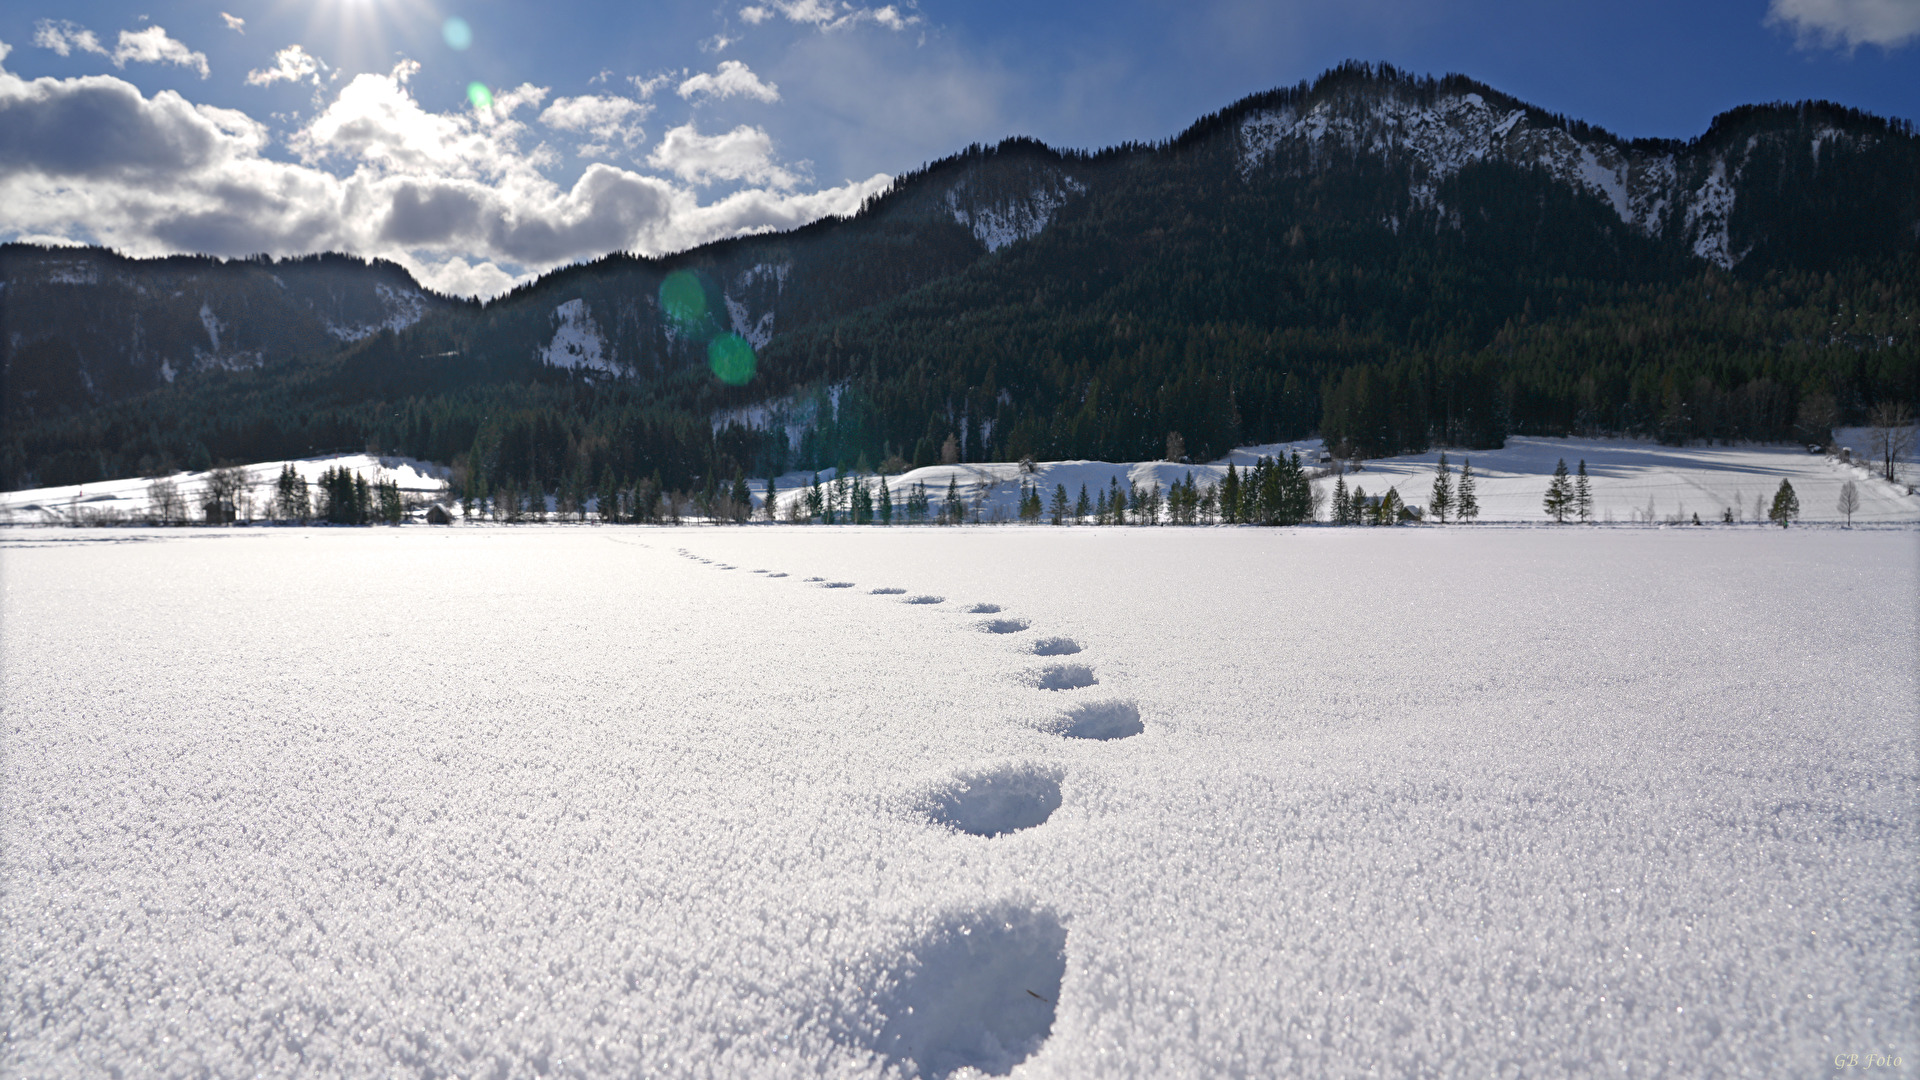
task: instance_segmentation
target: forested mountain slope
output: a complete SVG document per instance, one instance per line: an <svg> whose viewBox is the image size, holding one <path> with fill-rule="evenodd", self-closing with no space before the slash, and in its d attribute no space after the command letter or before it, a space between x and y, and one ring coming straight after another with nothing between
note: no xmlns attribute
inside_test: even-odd
<svg viewBox="0 0 1920 1080"><path fill-rule="evenodd" d="M1063 153L1024 139L969 150L900 179L856 216L653 259L619 255L556 272L485 306L425 297L392 266L318 263L363 285L272 308L263 275L287 279L286 264L247 264L218 303L158 283L176 262L119 263L146 309L48 267L57 259L115 260L105 254L6 248L0 311L7 325L6 484L74 482L203 457L260 460L361 444L469 466L495 482L550 484L565 476L651 476L675 487L796 467L929 460L951 436L966 459L1152 457L1178 431L1192 456L1318 431L1360 453L1497 445L1509 433L1634 432L1672 440L1809 437L1883 399L1920 399L1920 146L1909 125L1818 102L1736 109L1692 142L1629 141L1539 110L1465 78L1426 79L1351 64L1312 83L1247 98L1161 145Z"/></svg>

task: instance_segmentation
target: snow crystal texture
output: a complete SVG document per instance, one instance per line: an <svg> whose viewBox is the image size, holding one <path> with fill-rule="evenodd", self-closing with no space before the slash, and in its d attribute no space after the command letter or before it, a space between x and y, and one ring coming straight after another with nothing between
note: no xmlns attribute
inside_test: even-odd
<svg viewBox="0 0 1920 1080"><path fill-rule="evenodd" d="M185 530L8 529L2 538L4 754L0 759L0 1072L10 1076L1262 1076L1827 1075L1835 1053L1918 1053L1916 895L1917 533L1901 530L544 528ZM1043 691L1030 676L1068 660L1098 683ZM1046 659L1034 643L1064 637L1081 651ZM1075 738L1076 722L1134 729ZM947 599L915 606L876 587Z"/></svg>

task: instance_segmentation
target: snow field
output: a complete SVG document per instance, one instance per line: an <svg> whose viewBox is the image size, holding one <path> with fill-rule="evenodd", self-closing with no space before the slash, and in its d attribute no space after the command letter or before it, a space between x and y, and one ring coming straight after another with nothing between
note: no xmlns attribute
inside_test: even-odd
<svg viewBox="0 0 1920 1080"><path fill-rule="evenodd" d="M1910 531L615 529L528 527L490 530L11 530L4 542L4 871L5 1073L23 1075L944 1075L968 1069L1023 1076L1824 1074L1836 1052L1914 1054L1920 958L1914 806L1920 552Z"/></svg>

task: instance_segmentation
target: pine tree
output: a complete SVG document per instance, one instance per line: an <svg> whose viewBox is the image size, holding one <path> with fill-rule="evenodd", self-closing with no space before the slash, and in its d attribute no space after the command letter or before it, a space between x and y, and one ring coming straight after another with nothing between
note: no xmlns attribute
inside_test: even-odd
<svg viewBox="0 0 1920 1080"><path fill-rule="evenodd" d="M1453 488L1446 454L1443 450L1439 455L1430 501L1430 511L1438 522L1444 526L1452 509L1453 499Z"/></svg>
<svg viewBox="0 0 1920 1080"><path fill-rule="evenodd" d="M890 525L893 517L893 504L890 493L888 481L884 475L878 479L878 514L881 525Z"/></svg>
<svg viewBox="0 0 1920 1080"><path fill-rule="evenodd" d="M853 481L852 500L852 519L857 524L871 524L874 519L874 502L868 483L863 479L857 479Z"/></svg>
<svg viewBox="0 0 1920 1080"><path fill-rule="evenodd" d="M741 473L736 473L730 496L732 504L732 518L736 521L746 521L751 515L752 496L747 481Z"/></svg>
<svg viewBox="0 0 1920 1080"><path fill-rule="evenodd" d="M1079 495L1074 508L1074 515L1075 523L1083 523L1093 511L1086 485L1083 483L1080 488Z"/></svg>
<svg viewBox="0 0 1920 1080"><path fill-rule="evenodd" d="M1063 483L1057 483L1050 508L1052 525L1059 526L1063 524L1063 520L1069 511L1069 502L1067 493Z"/></svg>
<svg viewBox="0 0 1920 1080"><path fill-rule="evenodd" d="M1800 513L1800 507L1797 495L1789 481L1783 478L1769 509L1768 518L1785 529Z"/></svg>
<svg viewBox="0 0 1920 1080"><path fill-rule="evenodd" d="M1094 523L1098 526L1104 526L1108 524L1110 519L1110 507L1107 492L1103 489L1098 492L1094 513Z"/></svg>
<svg viewBox="0 0 1920 1080"><path fill-rule="evenodd" d="M1544 499L1545 512L1557 523L1564 523L1572 507L1574 494L1564 460L1560 458Z"/></svg>
<svg viewBox="0 0 1920 1080"><path fill-rule="evenodd" d="M1389 526L1397 526L1400 522L1404 504L1397 492L1397 487L1390 487L1388 493L1381 498L1380 507L1381 524Z"/></svg>
<svg viewBox="0 0 1920 1080"><path fill-rule="evenodd" d="M1356 483L1351 493L1349 500L1349 524L1357 525L1370 524L1377 524L1372 515L1364 488Z"/></svg>
<svg viewBox="0 0 1920 1080"><path fill-rule="evenodd" d="M764 514L767 521L772 522L777 520L778 510L777 489L774 477L769 475L765 483L764 498Z"/></svg>
<svg viewBox="0 0 1920 1080"><path fill-rule="evenodd" d="M1460 476L1453 500L1456 520L1463 523L1470 522L1477 519L1480 509L1477 502L1475 487L1475 478L1471 468L1470 459L1463 459Z"/></svg>
<svg viewBox="0 0 1920 1080"><path fill-rule="evenodd" d="M809 522L817 519L826 524L831 524L831 514L827 506L818 473L814 473L810 487L805 495L805 499Z"/></svg>
<svg viewBox="0 0 1920 1080"><path fill-rule="evenodd" d="M1583 523L1592 523L1592 493L1584 459L1580 459L1573 491L1573 501L1579 520Z"/></svg>
<svg viewBox="0 0 1920 1080"><path fill-rule="evenodd" d="M1343 525L1347 523L1347 516L1350 497L1343 476L1337 476L1332 498L1331 513L1331 521L1337 525Z"/></svg>
<svg viewBox="0 0 1920 1080"><path fill-rule="evenodd" d="M946 523L955 525L962 524L965 520L965 505L957 486L957 476L950 476L949 488L946 495L942 512L945 518Z"/></svg>
<svg viewBox="0 0 1920 1080"><path fill-rule="evenodd" d="M1127 499L1119 484L1117 476L1110 478L1110 488L1109 509L1110 523L1114 525L1127 525Z"/></svg>
<svg viewBox="0 0 1920 1080"><path fill-rule="evenodd" d="M1240 502L1242 485L1234 464L1230 461L1228 471L1220 487L1220 512L1224 523L1233 524L1239 521Z"/></svg>

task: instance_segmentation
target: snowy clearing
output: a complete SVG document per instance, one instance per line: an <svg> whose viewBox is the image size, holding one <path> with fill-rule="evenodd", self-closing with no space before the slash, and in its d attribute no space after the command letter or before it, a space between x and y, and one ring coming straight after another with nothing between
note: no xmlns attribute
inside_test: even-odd
<svg viewBox="0 0 1920 1080"><path fill-rule="evenodd" d="M1842 522L1836 503L1843 483L1855 481L1861 504L1851 521L1858 524L1920 523L1920 498L1906 489L1920 479L1920 463L1910 451L1894 485L1861 465L1791 446L1679 447L1621 439L1557 439L1512 437L1500 451L1447 451L1453 468L1470 459L1476 472L1481 523L1548 522L1542 499L1557 461L1588 463L1596 523L1625 523L1717 522L1729 508L1737 522L1765 522L1767 507L1783 478L1794 484L1805 522ZM1165 490L1190 475L1201 485L1220 483L1230 462L1244 469L1261 457L1298 453L1311 465L1323 450L1319 439L1241 447L1217 462L1189 465L1157 461L1129 463L1086 461L1040 462L1030 474L1014 462L928 466L885 479L897 504L919 483L937 503L951 485L981 521L1016 521L1022 481L1036 483L1049 497L1058 484L1074 498L1083 485L1094 496L1115 482ZM131 522L149 513L148 479L127 479L93 484L0 493L0 523L65 524L103 513ZM357 454L314 458L290 463L312 484L329 467L347 468L373 482L391 479L412 502L443 498L448 467L404 458ZM1406 502L1423 508L1429 500L1439 450L1427 454L1369 461L1345 479L1377 497L1394 487ZM782 510L805 497L804 487L816 476L830 482L836 470L789 473L774 479ZM273 480L287 462L249 465L256 488L256 512L264 518ZM170 477L196 513L207 473L179 473ZM1866 429L1843 429L1836 434L1859 458L1871 444ZM755 507L764 507L765 477L749 481ZM1323 494L1332 492L1330 475L1314 481Z"/></svg>
<svg viewBox="0 0 1920 1080"><path fill-rule="evenodd" d="M1916 714L1920 712L1920 535L1908 530L526 528L8 530L0 535L5 735L0 955L7 1026L0 1073L25 1076L936 1076L1827 1075L1837 1053L1920 1056Z"/></svg>

